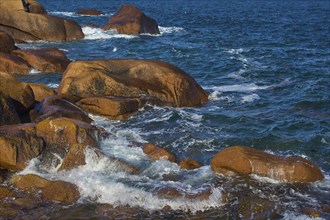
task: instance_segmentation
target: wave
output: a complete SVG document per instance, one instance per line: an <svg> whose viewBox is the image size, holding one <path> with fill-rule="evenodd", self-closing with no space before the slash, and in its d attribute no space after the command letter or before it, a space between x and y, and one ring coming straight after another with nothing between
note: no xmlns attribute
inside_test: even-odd
<svg viewBox="0 0 330 220"><path fill-rule="evenodd" d="M185 31L185 29L180 27L172 26L174 27L165 27L159 26L159 30L161 35L166 34L174 33L177 32L181 32Z"/></svg>
<svg viewBox="0 0 330 220"><path fill-rule="evenodd" d="M93 15L89 15L77 14L76 12L64 11L53 11L48 13L51 15L59 16L74 17L96 17ZM113 13L106 13L98 15L98 17L109 17L113 15Z"/></svg>
<svg viewBox="0 0 330 220"><path fill-rule="evenodd" d="M138 37L135 35L131 35L119 34L114 30L104 30L100 28L84 27L83 26L82 30L85 35L85 39L90 40L102 39L121 38L130 39Z"/></svg>
<svg viewBox="0 0 330 220"><path fill-rule="evenodd" d="M232 85L218 86L214 86L213 89L214 91L221 92L248 92L260 90L263 90L271 88L271 86L259 86L254 83L249 83L247 84L238 84Z"/></svg>

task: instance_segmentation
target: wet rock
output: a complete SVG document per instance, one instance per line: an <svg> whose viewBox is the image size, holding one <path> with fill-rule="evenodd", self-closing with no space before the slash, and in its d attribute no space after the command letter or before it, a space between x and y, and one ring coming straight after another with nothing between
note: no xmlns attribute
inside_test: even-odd
<svg viewBox="0 0 330 220"><path fill-rule="evenodd" d="M209 199L209 198L212 193L211 189L209 188L204 189L199 191L194 192L184 191L180 189L173 187L163 187L159 189L156 189L155 191L156 195L161 198L164 199L171 199L169 200L178 199L182 198L180 199L198 200L205 200Z"/></svg>
<svg viewBox="0 0 330 220"><path fill-rule="evenodd" d="M303 213L307 215L312 218L316 218L321 216L321 214L320 210L317 209L312 207L304 207L301 209L302 213Z"/></svg>
<svg viewBox="0 0 330 220"><path fill-rule="evenodd" d="M10 1L2 1L0 9L0 30L4 31L11 35L16 41L40 40L57 41L62 41L82 39L84 36L80 26L74 21L52 16L45 14L40 14L41 11L43 11L39 6L37 10L37 5L36 1L31 1L31 12L39 12L39 14L26 12L24 8L21 0L12 0Z"/></svg>
<svg viewBox="0 0 330 220"><path fill-rule="evenodd" d="M13 125L3 126L0 129L0 152L1 150L0 159L0 167L5 169L12 170L23 170L27 165L30 160L40 155L44 147L44 140L40 137L37 136L36 131L34 124L21 124L17 125Z"/></svg>
<svg viewBox="0 0 330 220"><path fill-rule="evenodd" d="M201 167L201 165L196 161L190 158L186 158L182 160L179 164L180 167L184 169L191 170L196 169Z"/></svg>
<svg viewBox="0 0 330 220"><path fill-rule="evenodd" d="M175 162L176 160L175 156L170 152L165 149L162 148L156 145L152 144L148 144L143 147L143 152L149 156L152 160L156 160L163 159L171 161L171 162Z"/></svg>
<svg viewBox="0 0 330 220"><path fill-rule="evenodd" d="M6 187L0 186L0 200L5 199L3 198L11 197L13 194L13 192Z"/></svg>
<svg viewBox="0 0 330 220"><path fill-rule="evenodd" d="M160 32L159 31L157 22L153 19L147 16L137 8L129 4L124 4L126 5L122 5L118 12L110 18L108 24L102 27L103 29L107 30L111 29L115 29L118 33L123 34L135 35L143 33L155 34L159 34Z"/></svg>
<svg viewBox="0 0 330 220"><path fill-rule="evenodd" d="M20 207L20 209L24 209L29 210L36 208L39 206L40 206L40 202L35 199L37 198L31 197L25 197L23 198L19 198L15 199L13 203L15 204L15 205Z"/></svg>
<svg viewBox="0 0 330 220"><path fill-rule="evenodd" d="M64 72L68 65L69 65L70 61L64 52L56 48L43 48L39 49L24 49L14 50L12 53L17 56L21 57L24 60L31 66L35 69L36 69L44 73L51 73L60 72L60 73Z"/></svg>
<svg viewBox="0 0 330 220"><path fill-rule="evenodd" d="M0 52L0 71L11 74L25 74L25 75L29 74L32 69L32 68L25 60L18 56L12 54Z"/></svg>
<svg viewBox="0 0 330 220"><path fill-rule="evenodd" d="M86 164L85 159L85 155L86 145L80 144L72 144L67 154L66 154L60 167L59 170L69 170L77 167Z"/></svg>
<svg viewBox="0 0 330 220"><path fill-rule="evenodd" d="M254 219L258 220L275 219L271 217L276 215L274 211L273 212L273 207L275 207L274 203L268 200L259 198L260 197L243 197L245 198L241 198L238 202L238 210L241 216L245 219Z"/></svg>
<svg viewBox="0 0 330 220"><path fill-rule="evenodd" d="M26 0L26 1L28 4L29 11L30 13L41 14L47 14L47 12L45 8L38 2L34 0Z"/></svg>
<svg viewBox="0 0 330 220"><path fill-rule="evenodd" d="M87 113L75 104L59 96L48 96L39 104L35 106L33 120L37 122L43 120L47 118L52 118L65 117L82 121L87 123L91 123L92 119L89 118Z"/></svg>
<svg viewBox="0 0 330 220"><path fill-rule="evenodd" d="M98 16L102 14L102 12L96 9L79 9L81 10L77 10L76 13L82 15Z"/></svg>
<svg viewBox="0 0 330 220"><path fill-rule="evenodd" d="M5 125L19 124L20 123L20 119L18 113L17 113L12 99L9 97L5 95L0 91L0 126Z"/></svg>
<svg viewBox="0 0 330 220"><path fill-rule="evenodd" d="M323 212L325 212L330 213L330 204L325 204L321 206Z"/></svg>
<svg viewBox="0 0 330 220"><path fill-rule="evenodd" d="M36 124L37 135L43 138L47 145L41 157L42 164L47 167L54 167L58 166L61 162L59 158L65 158L71 147L84 146L97 147L97 143L99 139L99 131L96 127L84 122L76 120L60 117L62 118L50 119L46 119ZM79 165L80 160L76 161ZM74 150L71 151L75 152Z"/></svg>
<svg viewBox="0 0 330 220"><path fill-rule="evenodd" d="M1 31L0 32L0 52L6 53L10 53L11 51L16 49L14 39L9 35L5 32Z"/></svg>
<svg viewBox="0 0 330 220"><path fill-rule="evenodd" d="M3 72L0 71L0 92L9 97L13 100L17 113L20 114L26 112L32 108L35 103L33 92L31 88L27 85L20 82L14 77L7 73Z"/></svg>
<svg viewBox="0 0 330 220"><path fill-rule="evenodd" d="M25 175L21 175L13 176L9 181L9 183L14 185L17 188L23 190L28 190L28 191L41 189L45 187L49 182L50 181L46 179L34 174L29 174Z"/></svg>
<svg viewBox="0 0 330 220"><path fill-rule="evenodd" d="M225 149L216 154L211 161L211 168L217 173L221 173L225 175L230 172L234 172L240 174L256 174L262 176L266 176L280 181L295 182L310 182L322 180L324 177L319 168L313 163L303 158L297 157L288 157L286 158L270 154L248 147L234 146Z"/></svg>
<svg viewBox="0 0 330 220"><path fill-rule="evenodd" d="M93 114L98 115L109 118L109 119L120 120L125 120L129 118L129 116L138 111L139 107L139 102L137 99L133 98L119 97L108 96L104 97L99 97L85 98L76 103L79 106L86 111Z"/></svg>
<svg viewBox="0 0 330 220"><path fill-rule="evenodd" d="M23 85L27 85L28 86L32 89L34 97L35 100L39 102L43 101L46 97L53 96L55 95L55 91L52 89L46 86L41 84L29 83L23 83Z"/></svg>
<svg viewBox="0 0 330 220"><path fill-rule="evenodd" d="M84 98L110 96L133 97L149 96L154 97L161 101L164 105L168 105L176 107L189 107L198 106L208 101L208 95L197 83L191 76L180 69L170 64L161 61L143 60L99 60L97 61L78 61L70 63L63 76L60 86L58 90L58 94L69 98L75 101L78 101Z"/></svg>
<svg viewBox="0 0 330 220"><path fill-rule="evenodd" d="M57 201L66 204L71 204L75 202L79 199L80 195L78 188L74 184L62 181L50 181L44 188L42 194L43 198L49 201Z"/></svg>
<svg viewBox="0 0 330 220"><path fill-rule="evenodd" d="M17 214L18 210L15 209L11 206L7 204L0 204L0 219L9 219L14 218Z"/></svg>

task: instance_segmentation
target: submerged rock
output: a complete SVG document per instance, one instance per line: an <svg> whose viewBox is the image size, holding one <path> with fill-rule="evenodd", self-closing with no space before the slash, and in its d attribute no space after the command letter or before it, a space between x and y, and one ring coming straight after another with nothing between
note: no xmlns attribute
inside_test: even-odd
<svg viewBox="0 0 330 220"><path fill-rule="evenodd" d="M20 57L24 60L32 67L44 73L51 73L60 72L60 73L64 72L67 67L71 61L67 58L66 54L60 50L56 48L41 48L39 49L21 49L12 51L12 55L13 54Z"/></svg>
<svg viewBox="0 0 330 220"><path fill-rule="evenodd" d="M102 12L96 9L79 9L81 10L77 10L76 13L82 15L98 16L102 14Z"/></svg>
<svg viewBox="0 0 330 220"><path fill-rule="evenodd" d="M40 155L44 147L44 140L36 134L36 130L34 124L22 124L18 125L2 126L0 129L0 167L10 170L23 170L27 165L30 160Z"/></svg>
<svg viewBox="0 0 330 220"><path fill-rule="evenodd" d="M179 164L180 167L184 169L191 170L196 169L201 167L201 165L196 161L190 158L186 158L182 160Z"/></svg>
<svg viewBox="0 0 330 220"><path fill-rule="evenodd" d="M252 148L239 146L234 146L225 149L216 154L211 161L211 167L214 172L226 175L230 172L234 172L240 174L255 174L272 178L279 181L296 182L312 182L324 179L324 177L319 168L313 163L301 157L288 157L286 158L266 153Z"/></svg>
<svg viewBox="0 0 330 220"><path fill-rule="evenodd" d="M168 105L176 107L189 107L198 106L208 101L208 93L204 91L198 83L188 74L182 70L170 64L164 62L151 60L118 60L108 60L82 61L72 62L68 67L64 74L59 88L57 93L73 100L78 101L84 98L94 97L111 96L132 97L149 96L154 97L161 101L164 105Z"/></svg>
<svg viewBox="0 0 330 220"><path fill-rule="evenodd" d="M156 160L163 159L171 161L169 162L174 162L176 161L176 157L170 152L169 151L158 146L153 144L148 144L143 147L143 152L149 156L152 160Z"/></svg>
<svg viewBox="0 0 330 220"><path fill-rule="evenodd" d="M123 34L136 35L144 33L155 34L159 34L160 32L159 31L157 22L153 19L145 15L142 11L135 7L129 4L124 4L126 5L122 5L118 12L110 18L108 24L103 26L102 28L106 30L113 29L115 29L118 33Z"/></svg>
<svg viewBox="0 0 330 220"><path fill-rule="evenodd" d="M35 1L31 1L31 12L38 12L39 14L34 13L28 13L24 7L21 0L12 0L8 1L1 1L0 14L0 30L4 31L11 35L16 41L40 40L57 41L62 41L82 39L84 36L80 26L74 21L52 16L46 14L42 14L41 13L45 11L36 5L41 5Z"/></svg>

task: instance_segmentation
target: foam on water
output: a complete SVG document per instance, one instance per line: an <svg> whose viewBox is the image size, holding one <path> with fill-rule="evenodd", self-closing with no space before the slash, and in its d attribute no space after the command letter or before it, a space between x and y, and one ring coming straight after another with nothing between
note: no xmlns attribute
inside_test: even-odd
<svg viewBox="0 0 330 220"><path fill-rule="evenodd" d="M30 70L29 74L33 74L31 75L35 74L38 74L42 72L38 70L33 68L33 69Z"/></svg>
<svg viewBox="0 0 330 220"><path fill-rule="evenodd" d="M246 95L242 97L242 102L245 103L253 102L254 101L260 99L259 95L257 94L253 94L249 95Z"/></svg>
<svg viewBox="0 0 330 220"><path fill-rule="evenodd" d="M58 83L49 83L48 82L47 87L56 89L57 87L58 89L59 85Z"/></svg>
<svg viewBox="0 0 330 220"><path fill-rule="evenodd" d="M100 28L84 27L83 26L82 30L85 35L85 39L89 40L104 39L121 38L130 39L138 37L135 35L131 35L119 34L114 30L104 30Z"/></svg>
<svg viewBox="0 0 330 220"><path fill-rule="evenodd" d="M72 17L96 17L93 15L89 15L77 14L76 12L68 11L53 11L48 13L51 15L59 16ZM98 15L98 17L109 17L113 15L113 13L105 13Z"/></svg>
<svg viewBox="0 0 330 220"><path fill-rule="evenodd" d="M161 35L166 34L174 33L178 32L182 32L186 30L185 29L180 27L172 26L174 27L165 27L159 26L159 30Z"/></svg>
<svg viewBox="0 0 330 220"><path fill-rule="evenodd" d="M214 85L213 90L217 92L249 92L253 91L269 89L271 87L269 86L259 86L254 83L248 83L244 84L237 84L233 85L215 86Z"/></svg>

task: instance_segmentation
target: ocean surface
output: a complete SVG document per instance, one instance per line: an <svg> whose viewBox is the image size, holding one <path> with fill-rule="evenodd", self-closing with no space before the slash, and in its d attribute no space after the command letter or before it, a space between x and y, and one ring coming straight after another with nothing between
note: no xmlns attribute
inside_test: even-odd
<svg viewBox="0 0 330 220"><path fill-rule="evenodd" d="M75 0L40 1L50 14L75 20L82 25L87 24L104 25L123 3L131 3L158 22L161 34L157 35L147 35L131 36L118 34L114 31L104 31L98 28L84 27L85 39L79 41L56 43L43 41L17 45L22 48L57 47L66 52L70 60L85 60L123 58L162 60L175 65L192 75L201 86L210 94L208 103L198 108L175 108L147 106L126 121L114 121L94 116L95 124L107 130L112 136L102 141L101 148L105 154L119 158L140 168L142 172L138 175L127 174L107 161L97 160L93 152L87 152L87 164L71 171L42 170L34 159L24 173L38 173L48 178L65 180L76 184L80 188L81 197L76 207L86 207L98 204L107 204L118 208L117 212L109 215L113 217L185 219L240 219L244 217L242 210L244 199L268 206L265 216L275 219L310 219L300 210L305 207L319 209L330 202L330 1L269 1L179 0L141 1ZM249 178L216 176L210 169L210 159L220 150L233 145L244 145L282 156L300 156L312 161L320 167L325 176L324 181L308 184L289 184L251 175ZM146 143L155 143L173 152L179 160L190 157L202 164L201 168L191 171L180 169L178 165L165 161L150 161L140 148ZM45 74L34 71L29 76L19 77L23 81L41 83L56 89L61 81L61 74ZM153 193L156 189L173 188L182 193L192 195L208 190L211 194L209 198L165 198ZM96 8L104 13L100 16L79 16L74 11L85 8ZM74 212L71 216L92 216L86 211ZM132 214L119 207L132 207L138 210ZM330 213L323 213L317 219L330 219ZM95 218L107 218L101 214ZM63 215L70 215L63 210Z"/></svg>

